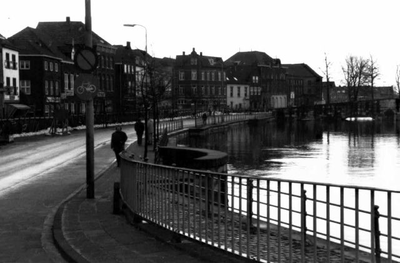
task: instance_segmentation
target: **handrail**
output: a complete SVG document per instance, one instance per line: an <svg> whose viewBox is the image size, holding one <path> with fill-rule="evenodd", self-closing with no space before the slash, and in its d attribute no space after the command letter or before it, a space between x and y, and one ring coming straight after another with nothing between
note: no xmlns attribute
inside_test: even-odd
<svg viewBox="0 0 400 263"><path fill-rule="evenodd" d="M395 262L400 260L400 210L393 204L400 203L400 192L374 188L269 178L265 178L218 173L150 164L130 159L124 156L121 165L121 196L134 214L182 235L233 253L260 261L291 262L326 262L339 260L346 261Z"/></svg>

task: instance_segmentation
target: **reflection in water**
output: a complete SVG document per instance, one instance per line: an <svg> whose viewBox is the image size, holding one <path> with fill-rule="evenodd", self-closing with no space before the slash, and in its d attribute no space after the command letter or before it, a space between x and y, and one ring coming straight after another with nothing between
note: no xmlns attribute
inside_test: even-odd
<svg viewBox="0 0 400 263"><path fill-rule="evenodd" d="M260 123L256 126L250 126L246 124L238 124L226 128L200 139L193 139L189 142L179 142L194 147L199 147L213 149L227 152L229 156L229 169L230 173L275 177L287 179L366 186L400 190L400 153L399 124L384 122L339 122L332 124L309 122L295 122L279 125L275 122L267 123Z"/></svg>

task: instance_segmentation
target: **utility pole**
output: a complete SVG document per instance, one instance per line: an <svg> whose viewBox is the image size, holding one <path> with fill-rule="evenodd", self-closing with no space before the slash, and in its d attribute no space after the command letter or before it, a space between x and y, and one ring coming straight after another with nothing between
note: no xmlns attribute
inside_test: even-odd
<svg viewBox="0 0 400 263"><path fill-rule="evenodd" d="M95 196L94 181L94 115L93 98L86 101L86 172L87 194L87 198L92 200ZM92 34L91 11L91 0L85 0L85 45L90 48L92 48Z"/></svg>

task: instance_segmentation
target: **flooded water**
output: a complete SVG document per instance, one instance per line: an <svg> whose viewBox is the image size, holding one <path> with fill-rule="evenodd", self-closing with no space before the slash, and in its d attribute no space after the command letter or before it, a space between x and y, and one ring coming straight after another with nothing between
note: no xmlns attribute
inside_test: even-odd
<svg viewBox="0 0 400 263"><path fill-rule="evenodd" d="M273 122L258 123L255 127L247 124L235 125L209 135L203 139L186 142L191 146L208 148L227 152L229 156L229 173L234 173L304 181L363 186L395 190L400 190L400 124L381 121L355 122L343 121L328 125L318 121L296 122L281 124Z"/></svg>

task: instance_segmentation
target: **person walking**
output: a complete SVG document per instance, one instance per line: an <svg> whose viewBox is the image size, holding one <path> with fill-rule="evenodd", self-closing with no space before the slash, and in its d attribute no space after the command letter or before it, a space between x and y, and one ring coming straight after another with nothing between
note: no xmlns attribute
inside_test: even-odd
<svg viewBox="0 0 400 263"><path fill-rule="evenodd" d="M202 116L203 124L204 125L206 125L207 116L208 115L204 112Z"/></svg>
<svg viewBox="0 0 400 263"><path fill-rule="evenodd" d="M140 147L142 144L142 139L144 131L144 125L139 118L134 125L134 128L136 132L137 136L137 143Z"/></svg>
<svg viewBox="0 0 400 263"><path fill-rule="evenodd" d="M125 148L125 142L127 141L127 137L126 133L122 131L122 127L123 126L119 125L117 126L116 127L116 131L112 134L111 139L111 147L115 153L116 158L117 162L117 167L121 166L120 165L120 158L121 160L120 154Z"/></svg>
<svg viewBox="0 0 400 263"><path fill-rule="evenodd" d="M149 145L152 145L153 139L154 129L153 125L154 125L153 119L149 119L147 125L147 130L148 136L147 141Z"/></svg>

